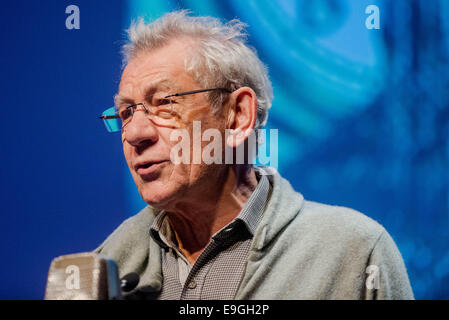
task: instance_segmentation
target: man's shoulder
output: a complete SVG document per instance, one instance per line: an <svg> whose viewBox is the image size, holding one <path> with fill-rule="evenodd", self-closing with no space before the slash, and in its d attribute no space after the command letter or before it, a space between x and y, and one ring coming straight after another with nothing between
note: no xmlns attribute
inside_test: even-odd
<svg viewBox="0 0 449 320"><path fill-rule="evenodd" d="M348 207L336 205L331 205L308 200L304 200L302 211L300 216L312 223L317 223L325 227L330 227L350 231L360 231L366 233L373 233L377 234L384 230L381 224L359 211Z"/></svg>
<svg viewBox="0 0 449 320"><path fill-rule="evenodd" d="M141 241L147 234L149 237L149 229L155 216L155 212L153 208L147 206L138 213L123 221L106 239L98 248L93 251L98 252L106 252L110 248L116 249L120 247L124 246L128 247L135 243Z"/></svg>
<svg viewBox="0 0 449 320"><path fill-rule="evenodd" d="M359 211L347 207L320 203L312 201L304 200L302 208L296 219L295 224L303 229L306 234L312 237L318 237L323 241L331 243L336 242L342 243L359 242L364 243L370 246L374 245L385 230L381 224Z"/></svg>
<svg viewBox="0 0 449 320"><path fill-rule="evenodd" d="M347 207L326 204L308 200L300 193L295 190L287 180L281 177L279 173L276 172L270 176L270 180L273 186L273 192L263 220L260 229L267 228L268 238L261 229L260 236L269 240L283 233L288 239L288 241L297 241L298 244L303 243L308 243L314 246L316 242L327 245L330 248L338 245L343 246L353 245L356 243L368 250L374 246L376 242L385 231L382 225L377 222L363 213Z"/></svg>

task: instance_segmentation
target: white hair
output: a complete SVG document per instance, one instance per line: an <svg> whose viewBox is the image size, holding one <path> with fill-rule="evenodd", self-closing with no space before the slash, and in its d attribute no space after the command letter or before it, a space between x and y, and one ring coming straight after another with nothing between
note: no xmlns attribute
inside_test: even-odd
<svg viewBox="0 0 449 320"><path fill-rule="evenodd" d="M272 85L268 77L267 69L258 57L255 49L246 44L247 35L245 31L246 24L236 19L223 24L219 19L211 17L197 17L189 16L189 10L182 10L169 13L146 25L142 17L133 22L127 31L130 43L123 45L124 62L125 64L142 51L149 51L163 46L173 39L188 37L195 41L194 49L185 65L186 69L196 82L205 88L213 88L218 87L228 89L232 91L244 86L252 88L256 93L258 105L256 125L256 129L265 125L268 117L268 111L271 106L273 95ZM222 105L227 101L228 95L218 91L209 92L208 97L215 111L221 110Z"/></svg>

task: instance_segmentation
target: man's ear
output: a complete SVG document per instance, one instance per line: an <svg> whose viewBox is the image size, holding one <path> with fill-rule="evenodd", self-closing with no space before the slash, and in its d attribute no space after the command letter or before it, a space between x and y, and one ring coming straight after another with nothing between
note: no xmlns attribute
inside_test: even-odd
<svg viewBox="0 0 449 320"><path fill-rule="evenodd" d="M248 87L242 87L232 92L229 101L228 128L232 130L226 142L229 147L236 147L242 144L252 133L256 123L257 113L257 97L254 91Z"/></svg>

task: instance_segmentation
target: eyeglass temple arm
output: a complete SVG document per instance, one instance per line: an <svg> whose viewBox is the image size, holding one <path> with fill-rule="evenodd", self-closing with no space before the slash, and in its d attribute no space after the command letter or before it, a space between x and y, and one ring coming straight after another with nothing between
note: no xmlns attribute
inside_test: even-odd
<svg viewBox="0 0 449 320"><path fill-rule="evenodd" d="M108 116L106 115L102 115L104 116L99 116L99 119L117 119L121 117L118 115L112 115Z"/></svg>
<svg viewBox="0 0 449 320"><path fill-rule="evenodd" d="M232 92L228 89L224 88L213 88L211 89L203 89L191 91L184 92L172 94L165 97L166 98L177 96L182 96L187 95L204 92L217 90L221 90L225 91L229 93L231 93Z"/></svg>

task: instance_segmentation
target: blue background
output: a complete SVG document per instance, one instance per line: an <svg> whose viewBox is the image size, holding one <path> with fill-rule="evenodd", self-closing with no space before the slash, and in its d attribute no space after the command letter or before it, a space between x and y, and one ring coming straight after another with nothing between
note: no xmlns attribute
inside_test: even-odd
<svg viewBox="0 0 449 320"><path fill-rule="evenodd" d="M120 47L125 41L124 30L132 19L143 14L149 21L172 9L189 8L196 15L210 15L227 19L238 18L248 24L249 40L269 68L275 95L267 127L279 129L279 170L308 200L353 207L383 224L395 240L404 258L417 299L449 299L449 293L449 101L449 0L361 0L155 1L97 1L80 0L26 1L5 1L0 12L2 113L0 178L1 184L1 299L43 299L49 263L57 255L93 250L123 220L136 212L144 205L137 193L124 162L119 135L108 134L97 116L113 103L112 97L119 83L121 67ZM65 8L72 3L80 8L80 30L65 29ZM365 7L375 3L380 9L380 30L367 30Z"/></svg>

